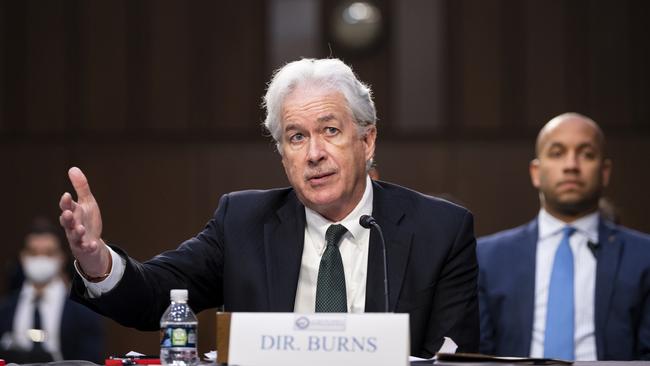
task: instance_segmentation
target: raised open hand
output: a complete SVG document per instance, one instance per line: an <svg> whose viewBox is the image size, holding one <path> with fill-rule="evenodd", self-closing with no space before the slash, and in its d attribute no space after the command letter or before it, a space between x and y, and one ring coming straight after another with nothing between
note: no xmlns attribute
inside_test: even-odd
<svg viewBox="0 0 650 366"><path fill-rule="evenodd" d="M60 218L60 222L64 229L72 252L86 274L92 277L98 277L108 272L111 265L109 251L101 238L102 228L102 221L99 207L90 189L88 181L82 171L76 167L71 167L68 172L69 178L77 194L77 201L75 202L70 193L66 192L62 196L59 204L62 211Z"/></svg>

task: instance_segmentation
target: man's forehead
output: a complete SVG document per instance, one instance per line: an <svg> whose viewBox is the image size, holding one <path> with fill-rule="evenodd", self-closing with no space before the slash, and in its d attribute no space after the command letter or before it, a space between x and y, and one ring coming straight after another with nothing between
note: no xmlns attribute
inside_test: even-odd
<svg viewBox="0 0 650 366"><path fill-rule="evenodd" d="M551 120L543 129L538 136L537 145L538 152L555 145L570 146L592 146L595 148L601 148L602 143L598 128L593 121L582 117L574 116Z"/></svg>
<svg viewBox="0 0 650 366"><path fill-rule="evenodd" d="M290 108L296 106L314 103L322 101L327 101L338 104L346 104L345 96L339 91L323 86L313 86L308 85L304 86L299 86L286 95L283 101L283 109Z"/></svg>
<svg viewBox="0 0 650 366"><path fill-rule="evenodd" d="M25 242L25 248L32 250L41 250L60 249L59 244L59 239L54 234L48 233L44 233L40 234L30 234L26 237Z"/></svg>
<svg viewBox="0 0 650 366"><path fill-rule="evenodd" d="M345 98L340 92L327 90L315 91L309 90L303 93L298 90L288 94L283 103L282 110L282 117L281 122L284 124L298 116L307 116L314 119L317 122L325 122L344 117L340 114L351 113L348 106Z"/></svg>

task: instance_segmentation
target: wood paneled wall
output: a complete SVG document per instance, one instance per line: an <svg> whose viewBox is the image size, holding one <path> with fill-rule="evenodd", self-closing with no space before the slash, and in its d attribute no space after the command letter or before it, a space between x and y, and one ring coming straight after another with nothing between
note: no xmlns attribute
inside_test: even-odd
<svg viewBox="0 0 650 366"><path fill-rule="evenodd" d="M266 0L250 0L245 2L124 0L120 1L69 1L5 0L0 2L0 182L4 205L0 218L3 235L2 255L11 259L20 247L25 228L38 213L57 219L59 194L71 189L66 177L67 167L78 164L87 173L105 219L105 237L141 260L171 248L201 229L214 211L219 195L232 190L275 187L288 184L271 141L262 135L260 101L270 74ZM650 4L639 0L439 0L435 6L414 0L425 11L442 11L430 18L443 23L422 28L445 32L425 39L440 39L438 69L397 56L397 50L427 48L417 37L395 37L408 24L408 32L429 18L416 10L400 11L396 0L376 1L384 13L387 28L380 45L362 54L333 48L332 55L351 63L361 78L373 87L380 119L377 157L382 178L425 192L450 195L475 212L477 234L485 234L525 222L537 212L537 198L526 172L538 128L554 115L571 110L588 114L602 125L608 137L608 151L616 161L609 195L621 210L624 224L650 232L645 212L650 200L644 189L650 185L650 172L645 161L650 147L650 33ZM127 330L107 320L110 332L107 354L119 354L133 349L147 353L158 352L158 334ZM431 80L441 80L434 94L419 88L407 113L399 106L403 85L394 81L405 71ZM327 17L338 1L321 0L322 58L330 55ZM200 350L213 349L213 312L201 314ZM427 109L436 102L436 121ZM422 120L417 123L404 123L405 116ZM396 47L397 42L413 42L407 47Z"/></svg>

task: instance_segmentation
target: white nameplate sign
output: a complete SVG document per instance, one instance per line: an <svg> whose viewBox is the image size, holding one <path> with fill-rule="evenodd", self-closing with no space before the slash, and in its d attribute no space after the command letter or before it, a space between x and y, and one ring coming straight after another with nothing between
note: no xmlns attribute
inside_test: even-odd
<svg viewBox="0 0 650 366"><path fill-rule="evenodd" d="M275 366L321 366L344 365L402 366L409 365L409 314L368 313L362 314L328 313L308 314L286 313L232 313L230 331L228 364L232 365L253 366L262 365Z"/></svg>

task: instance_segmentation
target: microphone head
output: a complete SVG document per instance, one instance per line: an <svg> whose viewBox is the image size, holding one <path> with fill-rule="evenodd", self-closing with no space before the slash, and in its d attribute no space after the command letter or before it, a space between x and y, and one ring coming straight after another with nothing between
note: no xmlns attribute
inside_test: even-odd
<svg viewBox="0 0 650 366"><path fill-rule="evenodd" d="M372 216L368 215L362 215L359 220L359 224L363 227L367 229L370 229L376 222L374 218Z"/></svg>
<svg viewBox="0 0 650 366"><path fill-rule="evenodd" d="M598 242L594 242L588 241L587 246L592 250L597 250L599 247L600 246Z"/></svg>

